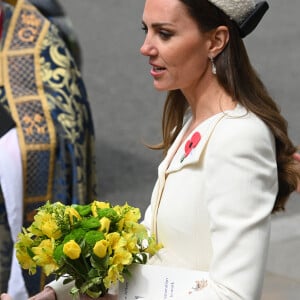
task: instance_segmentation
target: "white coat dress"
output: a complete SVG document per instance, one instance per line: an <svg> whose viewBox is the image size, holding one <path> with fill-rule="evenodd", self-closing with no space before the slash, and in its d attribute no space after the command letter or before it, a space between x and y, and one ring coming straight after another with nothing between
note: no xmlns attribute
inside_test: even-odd
<svg viewBox="0 0 300 300"><path fill-rule="evenodd" d="M144 223L156 234L159 241L163 243L164 247L153 259L151 263L209 271L209 282L207 287L185 298L199 300L260 300L269 243L270 227L270 216L278 190L277 165L274 138L267 126L255 115L238 104L234 110L226 111L213 116L201 123L181 145L181 140L192 119L187 122L158 168L158 178L152 196L151 203L146 212ZM185 148L189 145L193 150L185 155ZM198 143L191 144L196 133Z"/></svg>

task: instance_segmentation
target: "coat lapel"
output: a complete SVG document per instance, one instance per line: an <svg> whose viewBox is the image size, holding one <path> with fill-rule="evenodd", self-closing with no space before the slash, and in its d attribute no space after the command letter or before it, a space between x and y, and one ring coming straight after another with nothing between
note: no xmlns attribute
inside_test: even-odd
<svg viewBox="0 0 300 300"><path fill-rule="evenodd" d="M248 113L245 108L238 104L234 110L227 111L219 113L215 115L198 125L198 126L182 144L178 149L178 146L181 141L183 135L187 129L192 119L189 119L187 123L184 127L180 134L176 139L173 146L170 149L166 158L162 164L161 172L167 174L177 171L188 165L196 163L201 159L201 155L211 136L218 123L225 117L228 118L235 118L240 117ZM189 143L193 141L193 136L196 132L200 134L201 137L197 144L192 146L190 152L185 150L185 148Z"/></svg>
<svg viewBox="0 0 300 300"><path fill-rule="evenodd" d="M156 184L152 195L152 199L155 199L153 205L152 231L158 238L157 227L157 215L160 203L161 198L164 188L166 179L168 174L179 170L185 166L193 163L198 162L202 152L210 136L218 122L224 117L223 113L214 116L210 119L199 125L191 135L193 135L194 132L199 131L201 135L201 139L197 145L189 154L183 161L182 156L185 152L184 150L186 141L185 140L179 148L182 138L188 127L191 121L191 118L188 120L179 134L170 148L165 158L161 163L158 168L158 180ZM188 137L189 140L192 137Z"/></svg>
<svg viewBox="0 0 300 300"><path fill-rule="evenodd" d="M156 220L161 198L164 188L167 175L171 173L179 170L186 166L199 162L202 154L213 132L217 125L224 117L229 118L237 118L245 115L248 111L245 108L238 104L234 110L226 111L215 115L200 124L191 134L187 139L189 141L195 132L199 132L201 136L201 139L188 155L182 160L182 158L185 153L185 146L187 141L185 141L180 145L183 136L191 122L191 117L186 123L170 148L165 158L158 167L158 179L152 195L153 207L153 211L152 230L157 236L157 222Z"/></svg>
<svg viewBox="0 0 300 300"><path fill-rule="evenodd" d="M218 123L225 115L223 113L215 115L211 118L200 124L182 144L178 149L173 158L166 171L167 174L177 171L188 165L196 163L200 160L201 155L214 129ZM197 133L200 137L200 140L196 139L197 143L193 145L193 138ZM190 151L188 149L190 145Z"/></svg>
<svg viewBox="0 0 300 300"><path fill-rule="evenodd" d="M158 168L158 180L159 186L158 191L161 192L163 188L167 174L177 171L188 165L196 163L201 159L201 155L207 144L213 132L217 125L224 117L229 118L235 118L243 116L247 114L247 110L242 106L238 104L234 110L227 111L219 113L213 116L202 123L191 133L187 140L190 140L192 136L195 132L200 132L201 138L198 143L186 157L182 159L185 153L185 146L187 141L184 141L181 146L180 144L183 136L191 122L191 118L188 120L179 134L170 148L165 158L161 163Z"/></svg>

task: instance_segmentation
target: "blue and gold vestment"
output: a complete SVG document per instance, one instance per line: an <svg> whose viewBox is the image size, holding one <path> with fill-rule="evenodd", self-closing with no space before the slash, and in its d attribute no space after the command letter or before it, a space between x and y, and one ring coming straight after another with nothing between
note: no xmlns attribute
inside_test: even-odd
<svg viewBox="0 0 300 300"><path fill-rule="evenodd" d="M84 84L81 75L64 43L57 32L57 28L41 15L33 5L23 0L19 0L14 8L4 2L4 24L1 42L0 61L0 105L8 111L16 124L20 148L22 153L24 202L23 225L28 226L32 221L36 209L47 201L60 201L65 204L88 203L96 198L96 189L94 133L91 113ZM11 256L13 245L9 230L4 199L0 188L0 280L1 292L6 291L10 272ZM34 294L40 290L40 275L28 277L24 272L26 279L26 285L30 294Z"/></svg>

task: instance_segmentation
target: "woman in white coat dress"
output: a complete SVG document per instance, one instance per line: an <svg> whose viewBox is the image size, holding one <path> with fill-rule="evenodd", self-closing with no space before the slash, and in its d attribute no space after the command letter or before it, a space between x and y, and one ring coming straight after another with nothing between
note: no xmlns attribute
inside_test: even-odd
<svg viewBox="0 0 300 300"><path fill-rule="evenodd" d="M266 2L226 0L146 0L143 16L143 25L146 36L140 52L148 57L154 86L158 90L168 92L163 118L163 142L150 148L164 150L165 157L158 169L158 179L153 191L151 203L146 212L144 223L154 232L164 247L149 263L203 270L209 273L208 284L192 294L183 296L177 299L212 300L260 300L269 242L271 212L282 210L290 193L296 189L299 172L292 156L296 149L287 135L287 124L250 64L242 39L254 29L269 6ZM53 286L58 299L64 299L59 285Z"/></svg>
<svg viewBox="0 0 300 300"><path fill-rule="evenodd" d="M210 272L207 286L185 298L201 300L239 299L258 300L261 295L269 241L271 212L282 210L290 193L296 189L299 172L292 158L295 148L288 137L285 121L250 64L242 39L255 28L268 7L266 2L218 0L146 0L142 22L147 36L141 48L142 55L148 56L155 88L164 91L169 91L165 106L163 120L163 142L153 148L165 150L166 155L158 170L158 179L152 195L151 206L147 209L145 221L165 247L152 259L152 263L196 269Z"/></svg>

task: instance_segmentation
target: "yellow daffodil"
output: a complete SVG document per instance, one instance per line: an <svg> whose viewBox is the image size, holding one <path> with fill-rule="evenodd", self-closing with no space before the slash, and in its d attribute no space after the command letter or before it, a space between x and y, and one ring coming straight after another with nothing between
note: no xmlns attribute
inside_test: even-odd
<svg viewBox="0 0 300 300"><path fill-rule="evenodd" d="M93 201L92 205L91 203L91 208L93 216L96 217L98 216L97 209L109 208L110 206L110 204L106 202L97 201Z"/></svg>
<svg viewBox="0 0 300 300"><path fill-rule="evenodd" d="M64 244L63 249L63 253L68 257L73 260L77 259L79 258L81 253L81 249L79 245L73 240L71 240Z"/></svg>
<svg viewBox="0 0 300 300"><path fill-rule="evenodd" d="M34 234L40 236L43 234L47 236L48 238L52 238L56 239L60 238L62 234L60 230L54 217L49 213L40 211L34 218L34 222L30 228L30 231Z"/></svg>
<svg viewBox="0 0 300 300"><path fill-rule="evenodd" d="M137 244L138 240L136 235L132 233L128 233L124 232L123 231L122 236L126 241L126 247L129 252L134 253L138 253L139 249L138 250Z"/></svg>
<svg viewBox="0 0 300 300"><path fill-rule="evenodd" d="M114 211L119 215L122 215L122 210L123 212L122 206L118 205L117 205L113 207Z"/></svg>
<svg viewBox="0 0 300 300"><path fill-rule="evenodd" d="M122 218L119 220L118 224L118 228L119 230L123 230L125 225L127 228L129 222L133 223L137 223L141 216L140 210L137 208L132 207L127 204L126 204L122 206L115 206L114 209Z"/></svg>
<svg viewBox="0 0 300 300"><path fill-rule="evenodd" d="M123 282L124 280L123 275L122 277L121 273L123 270L123 266L119 265L111 265L108 270L107 275L104 279L103 282L106 288L109 288L112 284L118 282L116 281L120 281Z"/></svg>
<svg viewBox="0 0 300 300"><path fill-rule="evenodd" d="M99 258L103 258L105 257L107 253L107 249L109 245L109 242L105 240L101 240L97 242L96 241L95 247L94 245L93 251L97 257L98 256Z"/></svg>
<svg viewBox="0 0 300 300"><path fill-rule="evenodd" d="M44 223L41 228L43 233L50 238L52 238L56 239L60 238L62 234L55 220L51 218L48 222Z"/></svg>
<svg viewBox="0 0 300 300"><path fill-rule="evenodd" d="M23 269L28 269L30 275L31 274L35 274L36 272L36 264L33 260L29 255L26 249L17 249L16 252L16 256L19 262ZM21 251L24 250L26 251Z"/></svg>
<svg viewBox="0 0 300 300"><path fill-rule="evenodd" d="M36 273L36 264L29 255L27 251L24 251L16 250L16 256L20 265L21 265L23 269L28 269L29 273L30 274L32 275Z"/></svg>
<svg viewBox="0 0 300 300"><path fill-rule="evenodd" d="M162 243L156 243L156 240L153 235L152 237L148 238L147 243L148 244L145 250L145 252L151 254L149 255L153 255L162 248L163 248L163 247Z"/></svg>
<svg viewBox="0 0 300 300"><path fill-rule="evenodd" d="M139 238L146 237L144 238L148 237L148 233L146 227L141 224L135 222L129 221L128 220L125 224L125 228L124 230L131 233L135 234L139 236Z"/></svg>
<svg viewBox="0 0 300 300"><path fill-rule="evenodd" d="M109 231L111 221L110 219L106 217L102 217L100 220L100 223L101 225L99 229L101 231L104 233L108 233Z"/></svg>
<svg viewBox="0 0 300 300"><path fill-rule="evenodd" d="M16 245L17 250L20 247L30 247L32 246L34 242L32 238L33 236L33 234L29 232L28 232L24 229L23 228L23 233L19 233L18 236L18 243Z"/></svg>
<svg viewBox="0 0 300 300"><path fill-rule="evenodd" d="M119 232L120 230L121 232L124 228L125 223L125 219L123 218L121 218L117 224Z"/></svg>
<svg viewBox="0 0 300 300"><path fill-rule="evenodd" d="M78 213L76 209L71 206L70 206L65 209L65 214L69 216L70 223L73 225L75 220L80 220L81 218L80 214Z"/></svg>
<svg viewBox="0 0 300 300"><path fill-rule="evenodd" d="M139 209L137 208L130 207L130 208L125 214L124 219L125 217L125 222L128 221L135 222L139 222L137 221L141 218L141 214ZM126 209L126 204L125 207Z"/></svg>
<svg viewBox="0 0 300 300"><path fill-rule="evenodd" d="M19 233L18 237L18 241L15 246L16 250L16 256L19 262L23 269L28 269L28 270L30 274L35 274L36 272L36 264L33 260L29 253L28 249L30 249L33 245L34 241L32 239L33 234L32 233L28 233L25 229L23 229L23 233Z"/></svg>
<svg viewBox="0 0 300 300"><path fill-rule="evenodd" d="M110 265L127 265L131 264L133 257L132 259L132 255L130 252L123 248L119 248L115 250L114 255L111 259L110 263L112 264Z"/></svg>
<svg viewBox="0 0 300 300"><path fill-rule="evenodd" d="M112 249L115 250L121 247L125 247L127 243L127 241L122 237L121 236L118 232L114 232L106 235L106 240L109 242Z"/></svg>
<svg viewBox="0 0 300 300"><path fill-rule="evenodd" d="M106 239L110 244L113 250L114 248L115 250L115 245L118 243L121 236L118 232L114 232L110 233L106 235Z"/></svg>
<svg viewBox="0 0 300 300"><path fill-rule="evenodd" d="M33 247L32 250L35 255L33 258L37 265L43 267L44 272L47 276L57 269L58 267L53 257L54 243L50 239L46 239L41 242L38 247Z"/></svg>

